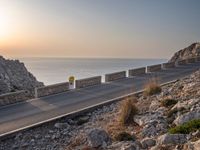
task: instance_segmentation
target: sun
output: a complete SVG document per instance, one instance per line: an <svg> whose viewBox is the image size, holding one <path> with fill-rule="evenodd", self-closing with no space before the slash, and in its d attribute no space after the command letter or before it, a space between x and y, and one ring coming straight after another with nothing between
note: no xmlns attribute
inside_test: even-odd
<svg viewBox="0 0 200 150"><path fill-rule="evenodd" d="M0 9L0 38L4 38L4 37L8 36L11 30L12 25L11 24L12 21L11 16L8 11L7 11L4 9Z"/></svg>

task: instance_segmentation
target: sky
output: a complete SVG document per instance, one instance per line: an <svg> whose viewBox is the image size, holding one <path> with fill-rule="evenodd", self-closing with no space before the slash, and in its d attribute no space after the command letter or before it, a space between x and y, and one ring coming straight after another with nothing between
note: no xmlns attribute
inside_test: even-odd
<svg viewBox="0 0 200 150"><path fill-rule="evenodd" d="M167 58L172 57L173 53L193 43L200 41L200 8L200 0L0 0L0 55L8 57L80 57L135 58Z"/></svg>

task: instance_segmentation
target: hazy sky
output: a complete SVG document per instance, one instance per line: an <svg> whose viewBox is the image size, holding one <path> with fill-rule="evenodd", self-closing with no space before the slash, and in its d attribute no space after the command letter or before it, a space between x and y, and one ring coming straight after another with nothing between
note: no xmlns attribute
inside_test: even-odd
<svg viewBox="0 0 200 150"><path fill-rule="evenodd" d="M120 57L143 58L168 58L176 51L189 45L194 42L200 41L200 0L0 0L0 54L10 57L22 57L26 56L33 57L39 56L46 57Z"/></svg>

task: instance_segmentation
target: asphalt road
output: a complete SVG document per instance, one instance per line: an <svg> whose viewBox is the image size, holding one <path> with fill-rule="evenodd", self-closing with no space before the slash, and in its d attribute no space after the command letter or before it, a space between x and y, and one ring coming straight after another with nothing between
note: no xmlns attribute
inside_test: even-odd
<svg viewBox="0 0 200 150"><path fill-rule="evenodd" d="M146 74L146 75L129 78L124 79L113 82L108 83L104 83L104 84L77 90L74 90L59 94L40 98L29 100L25 102L18 103L2 107L0 107L0 136L4 135L4 134L42 121L58 116L75 111L93 105L121 96L127 94L138 91L143 89L144 85L150 78L154 77L158 77L161 83L163 83L182 78L186 76L199 69L200 65L200 61L199 63L189 64L184 66L180 66L172 69L163 70L155 73Z"/></svg>

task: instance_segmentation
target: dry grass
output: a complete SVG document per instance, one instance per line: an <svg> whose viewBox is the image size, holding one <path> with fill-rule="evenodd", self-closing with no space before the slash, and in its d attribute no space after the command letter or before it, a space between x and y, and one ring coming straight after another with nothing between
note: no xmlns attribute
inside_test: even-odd
<svg viewBox="0 0 200 150"><path fill-rule="evenodd" d="M136 101L135 98L133 99L128 99L121 102L120 108L119 121L122 125L126 125L133 122L134 115L137 114L138 110L134 103Z"/></svg>
<svg viewBox="0 0 200 150"><path fill-rule="evenodd" d="M82 145L84 145L86 142L86 138L82 135L78 135L70 142L69 146L66 147L66 150L74 150L75 148L76 147Z"/></svg>
<svg viewBox="0 0 200 150"><path fill-rule="evenodd" d="M157 78L153 78L149 80L145 86L144 94L145 96L149 96L160 93L162 90L160 86Z"/></svg>
<svg viewBox="0 0 200 150"><path fill-rule="evenodd" d="M131 111L132 107L131 106L133 105L133 101L129 100L124 100L120 102L118 110L119 110L118 115L117 113L116 117L112 120L113 121L106 124L106 129L108 133L114 141L116 137L119 133L120 132L125 132L126 130L126 126L124 126L125 123L133 121L133 116L131 119L132 113L132 109ZM133 106L134 108L136 107L134 106Z"/></svg>
<svg viewBox="0 0 200 150"><path fill-rule="evenodd" d="M115 134L118 133L120 131L125 131L125 127L121 125L118 121L113 121L115 122L109 122L106 127L106 130L112 139L115 139L113 138L117 135Z"/></svg>

